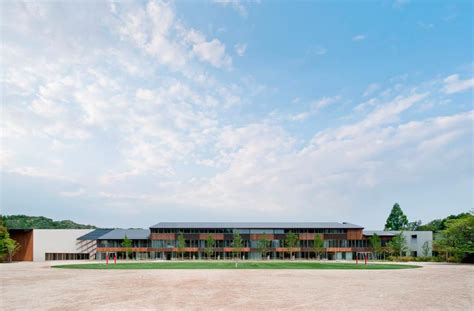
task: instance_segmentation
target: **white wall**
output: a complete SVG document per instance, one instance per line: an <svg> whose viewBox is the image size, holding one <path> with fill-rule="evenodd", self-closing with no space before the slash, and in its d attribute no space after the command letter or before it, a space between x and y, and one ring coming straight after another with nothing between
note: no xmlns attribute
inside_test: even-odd
<svg viewBox="0 0 474 311"><path fill-rule="evenodd" d="M430 250L428 256L432 256L432 249L433 235L432 231L404 231L403 233L406 239L410 251L415 251L417 252L417 256L419 257L423 256L423 246L426 241L427 241L430 248ZM416 239L412 237L412 236L416 235Z"/></svg>
<svg viewBox="0 0 474 311"><path fill-rule="evenodd" d="M78 243L77 238L94 230L95 229L33 229L33 261L45 261L45 253L78 253Z"/></svg>

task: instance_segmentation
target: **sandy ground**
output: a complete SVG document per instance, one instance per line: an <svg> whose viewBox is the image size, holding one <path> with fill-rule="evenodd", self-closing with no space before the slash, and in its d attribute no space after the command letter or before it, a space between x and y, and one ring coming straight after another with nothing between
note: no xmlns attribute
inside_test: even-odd
<svg viewBox="0 0 474 311"><path fill-rule="evenodd" d="M83 270L51 269L48 263L24 263L0 264L0 310L7 310L86 310L156 309L165 310L190 309L207 310L264 310L282 309L287 310L440 310L474 310L474 265L426 264L422 269L390 270L107 270Z"/></svg>

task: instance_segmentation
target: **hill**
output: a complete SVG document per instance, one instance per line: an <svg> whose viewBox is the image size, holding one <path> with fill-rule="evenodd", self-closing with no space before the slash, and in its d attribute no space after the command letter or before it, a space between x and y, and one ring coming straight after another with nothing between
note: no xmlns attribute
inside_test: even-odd
<svg viewBox="0 0 474 311"><path fill-rule="evenodd" d="M2 221L5 227L9 229L27 229L31 228L36 229L93 229L97 227L90 225L85 225L76 223L70 220L65 220L55 221L49 218L41 216L14 215L13 215L1 215Z"/></svg>

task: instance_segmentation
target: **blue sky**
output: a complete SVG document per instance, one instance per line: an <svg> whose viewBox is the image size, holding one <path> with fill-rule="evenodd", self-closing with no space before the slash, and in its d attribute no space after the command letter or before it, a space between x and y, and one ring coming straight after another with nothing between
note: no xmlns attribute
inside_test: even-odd
<svg viewBox="0 0 474 311"><path fill-rule="evenodd" d="M468 1L294 2L220 0L216 1L39 3L1 2L1 45L1 213L38 215L104 226L145 227L160 221L349 221L373 229L382 228L392 205L398 201L410 220L428 221L473 209L473 62L472 3Z"/></svg>

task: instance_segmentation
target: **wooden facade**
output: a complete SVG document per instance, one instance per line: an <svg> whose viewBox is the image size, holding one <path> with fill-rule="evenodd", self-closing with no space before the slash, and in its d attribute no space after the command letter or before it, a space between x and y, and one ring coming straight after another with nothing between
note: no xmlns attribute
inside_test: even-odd
<svg viewBox="0 0 474 311"><path fill-rule="evenodd" d="M9 231L10 237L20 244L20 250L13 256L12 261L33 261L33 229L11 229L7 231Z"/></svg>

